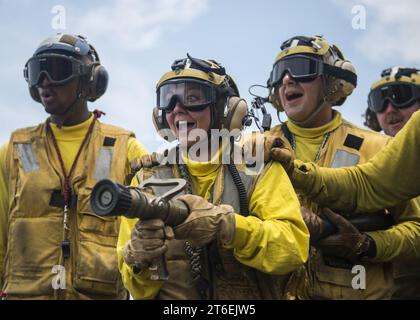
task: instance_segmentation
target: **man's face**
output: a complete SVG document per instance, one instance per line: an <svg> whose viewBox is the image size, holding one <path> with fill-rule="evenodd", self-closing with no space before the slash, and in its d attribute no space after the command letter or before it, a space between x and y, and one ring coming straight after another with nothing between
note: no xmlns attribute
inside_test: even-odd
<svg viewBox="0 0 420 320"><path fill-rule="evenodd" d="M37 88L41 101L44 107L46 112L52 115L60 115L66 112L67 108L74 102L77 96L78 92L79 79L73 79L65 84L59 85L55 85L49 82L49 80L43 75Z"/></svg>
<svg viewBox="0 0 420 320"><path fill-rule="evenodd" d="M277 94L288 117L296 121L303 121L309 118L309 117L316 109L319 103L322 92L322 81L321 76L310 82L299 82L294 80L287 71L280 83L280 85L277 89Z"/></svg>
<svg viewBox="0 0 420 320"><path fill-rule="evenodd" d="M376 113L378 121L381 127L387 135L391 136L395 136L404 126L410 118L414 112L420 109L420 103L418 102L406 108L395 108L389 100L385 107L385 109L381 112Z"/></svg>

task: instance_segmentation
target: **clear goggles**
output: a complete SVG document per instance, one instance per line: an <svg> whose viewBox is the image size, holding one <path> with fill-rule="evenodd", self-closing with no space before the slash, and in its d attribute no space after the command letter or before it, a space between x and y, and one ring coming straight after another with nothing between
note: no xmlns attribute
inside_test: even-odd
<svg viewBox="0 0 420 320"><path fill-rule="evenodd" d="M309 82L315 80L316 78L324 73L324 64L321 60L311 57L303 55L292 55L276 62L271 73L270 80L271 84L275 85L281 82L286 72L295 80L301 82Z"/></svg>
<svg viewBox="0 0 420 320"><path fill-rule="evenodd" d="M379 87L375 89L371 90L368 96L368 103L369 109L375 112L381 112L385 109L387 101L391 102L394 107L399 108L406 108L414 104L418 100L420 99L420 88L419 86L406 83L395 83Z"/></svg>
<svg viewBox="0 0 420 320"><path fill-rule="evenodd" d="M164 111L171 112L175 107L177 102L180 102L183 107L188 111L202 111L208 106L216 102L216 88L212 85L203 81L191 79L177 79L175 80L170 80L161 85L157 90L157 108Z"/></svg>
<svg viewBox="0 0 420 320"><path fill-rule="evenodd" d="M45 75L50 83L55 84L64 84L72 79L88 73L91 69L91 65L86 65L82 62L72 57L56 54L48 54L46 55L41 55L30 58L26 64L24 70L24 76L30 87L31 86L39 85L41 79L41 75Z"/></svg>

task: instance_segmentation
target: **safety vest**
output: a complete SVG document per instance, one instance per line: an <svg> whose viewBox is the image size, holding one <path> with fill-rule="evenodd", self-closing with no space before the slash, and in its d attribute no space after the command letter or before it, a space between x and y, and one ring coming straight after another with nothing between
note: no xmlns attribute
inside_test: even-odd
<svg viewBox="0 0 420 320"><path fill-rule="evenodd" d="M91 136L82 151L71 179L72 196L69 214L69 257L63 258L63 208L64 200L62 194L64 179L56 152L51 141L51 137L47 137L45 123L37 126L18 130L12 134L8 149L7 162L9 173L9 204L7 249L5 259L3 291L12 299L125 299L127 295L118 272L116 248L120 221L115 217L106 218L95 215L90 206L90 193L97 180L108 178L124 183L127 157L127 141L133 134L117 127L101 123L97 120Z"/></svg>
<svg viewBox="0 0 420 320"><path fill-rule="evenodd" d="M377 263L363 262L357 263L365 269L357 267L352 271L353 267L336 259L325 258L316 248L311 247L309 258L305 265L294 272L286 288L288 299L391 299L393 284L392 263ZM319 160L315 164L324 167L330 167L334 168L352 166L366 162L382 149L391 138L378 133L360 128L343 119L342 124L332 132L321 151ZM300 196L301 204L310 208L317 214L318 208L316 204ZM280 135L283 139L287 139L287 130L282 130L280 125L271 130L275 135Z"/></svg>
<svg viewBox="0 0 420 320"><path fill-rule="evenodd" d="M201 257L202 275L208 285L205 299L216 299L229 300L248 299L252 300L261 299L282 299L285 285L289 276L274 276L266 274L242 264L236 260L233 254L233 249L226 249L219 243L205 246ZM169 280L164 282L158 294L155 299L203 299L202 295L199 294L191 272L191 262L185 251L185 240L174 240L168 241L168 250L166 254L167 266L170 276ZM215 204L230 204L236 212L240 213L240 203L237 189L227 167L223 165L217 175L210 201L215 203L215 199L221 199ZM179 169L175 164L171 166L160 166L140 171L137 177L140 182L150 177L161 179L180 178ZM239 174L247 192L248 199L250 199L256 183L262 176L269 166L268 164L260 175L247 175L241 166L237 166ZM170 188L160 187L152 187L153 193L157 196L164 194Z"/></svg>

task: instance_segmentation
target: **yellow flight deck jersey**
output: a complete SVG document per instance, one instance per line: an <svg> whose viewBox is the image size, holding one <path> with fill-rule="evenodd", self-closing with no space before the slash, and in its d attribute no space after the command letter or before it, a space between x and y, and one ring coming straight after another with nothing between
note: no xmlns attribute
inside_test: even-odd
<svg viewBox="0 0 420 320"><path fill-rule="evenodd" d="M56 161L55 150L50 147L49 146L47 154L51 151L55 155L48 155L46 159L51 159L49 160L45 160L43 155L45 152L45 146L39 142L45 139L45 125L43 124L36 127L24 129L20 129L14 133L14 137L21 137L21 138L14 138L13 143L16 147L16 151L10 148L10 143L2 146L0 150L0 291L4 284L5 273L7 269L3 269L5 265L6 254L7 250L12 251L15 249L8 247L8 240L12 239L14 241L15 238L10 238L9 231L9 227L20 221L23 229L23 222L30 217L33 223L41 223L42 219L54 219L57 214L62 217L62 213L63 209L62 208L58 210L54 207L50 207L53 212L52 218L45 216L38 217L36 212L32 213L28 208L27 213L19 213L19 215L12 219L13 221L9 223L10 211L10 204L13 203L13 206L16 206L15 201L10 202L14 197L8 193L15 190L9 190L8 181L14 181L15 177L11 179L9 175L15 175L16 168L8 161L8 152L19 155L19 162L22 161L23 165L23 169L20 169L19 174L23 176L26 174L37 174L38 170L42 171L44 175L49 171L42 167L44 163L47 166L52 166L47 161ZM129 172L130 168L129 163L135 158L140 157L147 153L146 149L135 139L133 135L122 129L101 123L99 121L94 125L94 130L87 143L84 147L80 158L79 159L75 172L78 176L83 177L82 171L84 171L83 167L86 168L88 167L93 171L95 167L89 167L92 163L86 152L90 152L99 146L100 150L107 149L103 153L108 156L101 159L113 162L104 165L109 167L111 176L125 177ZM82 123L74 126L64 126L60 129L53 123L50 124L58 145L67 174L70 170L72 164L87 132L89 127L93 120L93 114L89 119ZM46 275L46 280L39 280L46 289L41 289L38 287L33 293L32 298L40 298L51 297L51 293L49 292L47 287L50 286L54 275L51 271L51 266L48 271L49 275ZM31 292L26 292L24 287L20 288L15 287L10 279L11 296L20 297L31 297ZM42 203L44 198L49 198L50 190L44 190L41 186L43 181L33 181L35 189L37 183L40 187L38 200ZM18 139L29 139L27 138L23 138L28 136L33 138L24 144L26 147L25 151L31 151L22 156L26 158L26 163L21 159L22 155L20 147ZM80 228L97 228L92 225L88 226L88 221L97 223L99 220L96 222L87 215L91 213L86 212L84 218L81 222ZM124 150L124 153L109 156L114 143L115 145L114 151ZM104 235L107 231L103 230L104 234L98 237L107 237L105 246L107 248L112 245L108 240L112 238ZM107 147L104 140L102 148L102 141L93 142L104 136L101 135L105 135L105 139L109 138ZM39 238L44 238L49 236L43 230L39 230ZM29 208L31 207L31 203L25 204L25 199L20 199L19 202L22 207L25 205ZM57 162L54 162L55 169L60 171L57 175L61 178L61 170ZM41 248L35 248L37 241L32 241L31 250L41 250ZM113 170L118 167L122 169L125 172L119 172L114 176ZM15 277L16 270L10 269L9 272L11 277ZM16 253L15 253L10 253L10 259L17 260ZM125 144L120 146L120 139L124 142L125 137L129 137ZM115 287L113 293L102 292L105 294L111 294L110 297L117 292ZM119 158L123 157L127 160L120 160L116 161L115 157ZM60 243L54 244L59 251L60 249ZM94 176L97 172L95 173L89 173L89 181L91 181L90 175ZM23 190L18 192L30 192L25 190L25 186L22 186ZM31 199L37 199L37 195L35 193ZM74 248L72 243L71 251L74 255ZM12 269L15 262L9 262ZM107 223L106 228L111 227L111 223ZM72 292L69 297L77 298L77 295L72 296ZM50 141L52 137L46 136L47 140ZM89 288L85 296L89 297ZM48 208L46 208L41 210L47 212L48 212ZM28 259L29 262L31 257L26 258L22 257L22 259ZM95 279L94 275L90 275L91 279ZM106 286L102 286L104 290L108 290ZM98 291L97 295L98 297L102 294ZM42 239L41 239L39 243L44 243ZM24 274L26 271L18 271ZM59 214L54 211L61 211ZM42 132L39 136L37 132ZM102 153L98 153L100 158ZM101 227L98 223L96 227ZM55 249L50 251L55 253ZM101 255L101 251L96 253ZM44 277L40 273L39 277ZM10 278L14 281L17 281L13 278ZM32 144L28 143L32 140ZM95 146L91 145L95 142ZM32 146L29 150L28 146ZM50 224L50 226L54 226L54 224ZM27 290L31 290L29 286ZM99 168L97 163L96 168ZM90 295L95 297L95 294ZM79 182L75 182L74 183L79 184ZM48 186L52 188L55 186ZM108 248L106 252L108 255ZM85 272L86 271L81 270L81 272ZM112 161L113 157L115 161ZM19 198L23 198L20 195ZM74 212L70 212L71 215ZM85 236L88 237L87 233ZM26 214L28 218L25 217ZM49 282L45 284L44 282Z"/></svg>
<svg viewBox="0 0 420 320"><path fill-rule="evenodd" d="M293 176L293 184L306 195L318 203L333 208L341 208L345 207L360 212L372 212L386 207L390 207L404 201L420 195L420 112L416 111L404 127L386 147L367 163L355 167L334 169L317 167L316 165L296 160Z"/></svg>
<svg viewBox="0 0 420 320"><path fill-rule="evenodd" d="M250 299L264 297L256 292L268 290L268 286L258 289L251 282L258 281L252 277L244 282L239 281L243 274L251 274L249 270L259 271L273 275L284 275L290 273L307 260L309 244L309 233L301 217L298 199L284 170L277 162L267 165L265 173L259 176L253 192L249 199L249 207L251 214L245 218L238 212L235 216L236 228L233 242L225 247L224 251L230 250L226 256L222 254L223 258L232 254L236 263L224 265L233 268L226 275L230 277L236 277L237 281L218 279L217 275L211 282L215 287L213 298ZM175 283L173 291L165 290L166 287L171 287L171 283L150 280L150 274L148 270L142 270L137 274L133 273L132 268L126 265L122 256L122 247L130 240L131 232L138 219L130 219L122 218L118 243L118 251L119 267L124 284L135 299L170 298L174 299L196 298L193 293L189 294L184 283L176 285L177 274L171 274L178 271L184 264L178 261L177 267L170 270L169 263L184 253L171 248L171 243L184 242L176 239L169 241L169 249L166 255L170 272L170 281ZM220 177L225 169L223 165L206 162L196 162L186 158L186 165L192 179L194 193L208 199L221 192L231 192L231 198L237 197L237 191L234 185L230 190L222 190ZM142 171L133 179L133 185L137 185L142 179ZM282 294L279 289L274 296ZM245 267L249 271L242 271ZM265 297L272 298L270 294ZM193 287L188 291L194 291Z"/></svg>

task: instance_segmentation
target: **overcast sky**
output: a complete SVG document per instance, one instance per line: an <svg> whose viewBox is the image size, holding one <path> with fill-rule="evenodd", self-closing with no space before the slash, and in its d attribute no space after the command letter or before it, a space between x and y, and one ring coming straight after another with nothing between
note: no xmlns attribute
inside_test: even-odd
<svg viewBox="0 0 420 320"><path fill-rule="evenodd" d="M90 105L90 109L99 108L107 113L103 121L122 126L135 132L139 140L150 150L155 150L163 144L156 134L151 119L151 111L155 104L155 85L162 74L169 70L174 59L185 57L186 52L197 58L212 58L222 63L238 84L242 96L249 101L248 87L253 84L265 84L277 53L282 42L294 35L324 35L329 41L341 48L346 58L353 62L358 73L358 87L339 109L348 120L362 126L363 120L361 116L366 108L366 99L370 86L379 76L382 69L394 65L402 65L420 67L420 37L418 17L420 10L420 0L363 0L353 1L337 0L299 1L265 0L254 1L240 0L152 0L70 1L0 0L0 32L2 36L0 55L0 111L0 143L6 142L14 129L37 124L47 117L41 105L31 100L22 71L25 63L43 39L58 32L74 33L84 35L96 48L110 76L108 91L102 98ZM52 12L56 4L65 8L65 30L53 29L57 24L57 12ZM268 109L276 119L274 109L268 105ZM365 29L363 19L363 10L366 14Z"/></svg>

